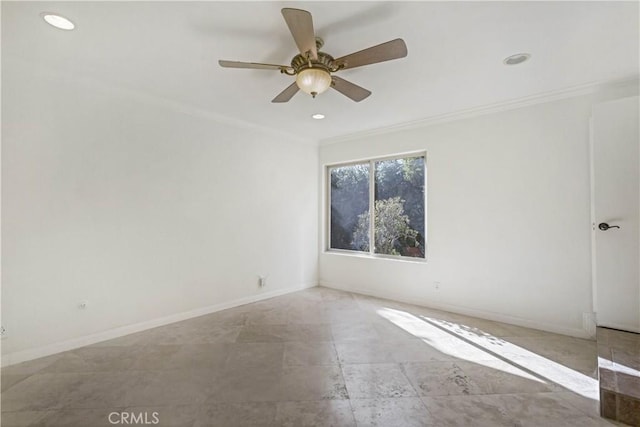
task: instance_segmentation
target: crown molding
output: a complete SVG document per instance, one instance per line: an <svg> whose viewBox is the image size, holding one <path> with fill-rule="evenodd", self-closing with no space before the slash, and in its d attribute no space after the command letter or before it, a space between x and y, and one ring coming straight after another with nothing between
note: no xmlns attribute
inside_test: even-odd
<svg viewBox="0 0 640 427"><path fill-rule="evenodd" d="M119 91L148 104L186 115L199 118L204 120L242 129L249 130L272 136L281 142L296 143L302 143L313 146L317 146L318 142L313 139L300 137L300 136L261 125L215 112L207 110L159 96L131 89L113 86L97 80L92 79L91 83L95 86L99 85L112 91Z"/></svg>
<svg viewBox="0 0 640 427"><path fill-rule="evenodd" d="M640 75L636 75L615 80L597 81L552 91L545 92L529 96L446 113L427 117L420 119L376 128L319 140L319 145L323 146L360 139L370 136L378 135L424 127L501 112L512 110L539 104L575 97L594 94L602 90L634 85L638 85L640 81Z"/></svg>
<svg viewBox="0 0 640 427"><path fill-rule="evenodd" d="M281 142L303 144L314 146L318 146L318 141L313 138L302 137L298 135L223 114L194 106L127 86L121 82L113 82L95 78L85 70L71 74L65 70L57 67L39 67L31 60L19 56L9 55L10 59L28 66L40 77L52 81L72 81L83 86L119 94L153 106L209 121L242 129L251 130L274 137Z"/></svg>

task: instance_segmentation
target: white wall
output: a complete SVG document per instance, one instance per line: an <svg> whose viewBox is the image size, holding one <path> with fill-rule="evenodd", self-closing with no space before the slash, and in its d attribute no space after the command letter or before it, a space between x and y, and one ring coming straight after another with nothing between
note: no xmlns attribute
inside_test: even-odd
<svg viewBox="0 0 640 427"><path fill-rule="evenodd" d="M468 119L399 131L375 134L321 146L320 163L322 167L339 162L420 150L427 151L427 262L423 263L378 259L325 252L326 242L322 242L319 266L320 281L322 285L380 296L578 336L588 336L583 326L583 313L592 313L589 162L589 121L592 104L598 100L638 91L636 82L629 88L566 99ZM321 229L325 227L323 214Z"/></svg>
<svg viewBox="0 0 640 427"><path fill-rule="evenodd" d="M34 64L3 58L2 83L2 324L8 328L7 338L2 340L3 361L17 361L53 351L84 342L81 338L116 328L155 320L209 306L222 306L317 283L318 147L253 128L229 123L140 95L117 90L74 76L49 75ZM267 288L258 289L258 274L268 275ZM76 307L81 300L89 301L86 311Z"/></svg>

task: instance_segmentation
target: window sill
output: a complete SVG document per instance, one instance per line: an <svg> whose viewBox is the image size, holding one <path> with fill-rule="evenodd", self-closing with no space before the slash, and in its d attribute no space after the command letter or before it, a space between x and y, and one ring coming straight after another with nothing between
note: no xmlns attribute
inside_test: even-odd
<svg viewBox="0 0 640 427"><path fill-rule="evenodd" d="M427 258L417 258L388 255L375 254L363 253L353 251L330 249L332 250L324 250L322 254L333 256L342 256L366 259L374 260L391 261L419 264L427 264Z"/></svg>

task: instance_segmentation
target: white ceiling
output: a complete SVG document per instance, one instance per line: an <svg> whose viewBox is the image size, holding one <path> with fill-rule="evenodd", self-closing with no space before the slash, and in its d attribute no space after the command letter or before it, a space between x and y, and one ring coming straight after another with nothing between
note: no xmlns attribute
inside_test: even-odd
<svg viewBox="0 0 640 427"><path fill-rule="evenodd" d="M3 69L14 57L73 76L86 77L234 119L318 140L399 124L584 84L635 77L639 72L639 2L191 2L2 2L2 51ZM219 59L288 64L297 50L279 10L283 7L298 7L312 12L317 35L325 40L323 51L337 57L399 37L405 39L409 54L403 59L340 72L341 76L374 92L359 104L332 90L313 99L300 92L288 104L273 104L269 101L294 79L276 71L223 69L216 64ZM78 27L70 33L46 25L39 15L43 10L59 13L73 20ZM533 59L521 65L508 67L502 64L503 57L520 52L530 52ZM319 112L328 116L324 121L313 121L310 115Z"/></svg>

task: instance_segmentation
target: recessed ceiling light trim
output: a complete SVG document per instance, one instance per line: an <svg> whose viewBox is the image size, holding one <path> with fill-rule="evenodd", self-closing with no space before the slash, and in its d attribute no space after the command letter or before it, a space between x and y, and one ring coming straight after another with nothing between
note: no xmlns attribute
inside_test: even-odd
<svg viewBox="0 0 640 427"><path fill-rule="evenodd" d="M517 65L522 63L526 61L531 58L531 54L527 53L516 53L518 54L511 55L504 59L503 62L506 65Z"/></svg>
<svg viewBox="0 0 640 427"><path fill-rule="evenodd" d="M311 117L316 120L321 120L325 118L325 115L318 113L314 114Z"/></svg>
<svg viewBox="0 0 640 427"><path fill-rule="evenodd" d="M54 27L62 30L69 31L75 29L75 24L69 19L59 14L50 12L44 12L39 15L49 24Z"/></svg>

